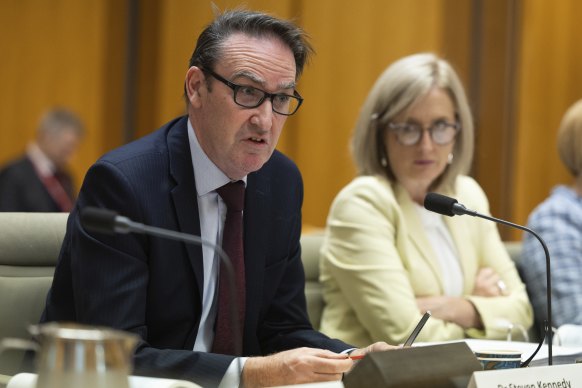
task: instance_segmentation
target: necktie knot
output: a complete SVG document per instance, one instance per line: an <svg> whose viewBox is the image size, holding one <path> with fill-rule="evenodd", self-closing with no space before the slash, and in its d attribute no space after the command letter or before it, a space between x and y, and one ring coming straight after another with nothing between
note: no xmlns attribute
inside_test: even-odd
<svg viewBox="0 0 582 388"><path fill-rule="evenodd" d="M240 181L231 182L215 190L220 196L225 203L227 207L228 211L232 211L239 212L244 209L244 199L245 187L244 182L239 180Z"/></svg>

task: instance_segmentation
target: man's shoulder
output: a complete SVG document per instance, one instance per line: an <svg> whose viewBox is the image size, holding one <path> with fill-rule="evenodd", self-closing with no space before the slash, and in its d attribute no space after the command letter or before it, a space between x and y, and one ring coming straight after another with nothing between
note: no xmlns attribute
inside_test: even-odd
<svg viewBox="0 0 582 388"><path fill-rule="evenodd" d="M264 174L281 175L289 177L291 176L300 177L301 175L299 170L296 164L291 159L281 152L277 150L275 150L270 158L263 166L263 167L256 172Z"/></svg>
<svg viewBox="0 0 582 388"><path fill-rule="evenodd" d="M290 159L290 158L280 151L276 149L275 149L271 157L268 161L267 164L277 164L286 165L290 167L296 168L294 161Z"/></svg>
<svg viewBox="0 0 582 388"><path fill-rule="evenodd" d="M186 117L182 116L174 119L151 133L128 143L112 150L106 153L99 158L98 162L106 162L116 164L130 163L134 161L139 162L146 158L156 157L167 153L168 148L167 141L168 133L173 130L184 130L185 138L187 142L187 134Z"/></svg>
<svg viewBox="0 0 582 388"><path fill-rule="evenodd" d="M6 178L11 177L21 176L21 175L34 172L34 168L30 160L25 156L10 161L0 168L0 177Z"/></svg>
<svg viewBox="0 0 582 388"><path fill-rule="evenodd" d="M545 224L549 227L556 226L558 222L570 223L571 222L580 225L580 217L582 214L582 206L576 193L571 189L564 186L558 186L553 189L552 194L536 206L530 214L528 218L528 225L533 225L536 227L540 227Z"/></svg>
<svg viewBox="0 0 582 388"><path fill-rule="evenodd" d="M298 168L293 161L279 151L275 151L270 159L258 170L248 175L247 187L252 187L256 192L260 192L269 196L274 201L278 201L282 207L287 208L292 203L302 203L303 193L303 181Z"/></svg>

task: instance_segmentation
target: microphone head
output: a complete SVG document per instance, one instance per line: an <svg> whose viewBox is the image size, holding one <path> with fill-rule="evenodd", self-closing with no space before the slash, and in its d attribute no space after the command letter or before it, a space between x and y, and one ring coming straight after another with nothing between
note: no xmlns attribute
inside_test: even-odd
<svg viewBox="0 0 582 388"><path fill-rule="evenodd" d="M115 230L117 213L113 211L106 209L94 207L86 207L81 210L80 220L83 227L88 230L101 233L114 234Z"/></svg>
<svg viewBox="0 0 582 388"><path fill-rule="evenodd" d="M459 202L455 199L436 193L431 192L427 194L424 200L424 206L427 210L451 217L457 214L453 211L454 205Z"/></svg>

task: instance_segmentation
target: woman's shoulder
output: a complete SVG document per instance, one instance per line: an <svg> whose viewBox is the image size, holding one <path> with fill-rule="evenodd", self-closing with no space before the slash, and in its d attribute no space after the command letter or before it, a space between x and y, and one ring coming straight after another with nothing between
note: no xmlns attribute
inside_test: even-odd
<svg viewBox="0 0 582 388"><path fill-rule="evenodd" d="M400 209L394 187L399 185L394 185L384 178L376 176L358 176L342 188L335 198L331 206L329 215L330 219L348 219L352 220L355 218L368 220L375 217L390 218L399 213Z"/></svg>
<svg viewBox="0 0 582 388"><path fill-rule="evenodd" d="M333 201L332 208L348 208L352 210L362 206L371 206L384 208L388 207L397 202L395 197L394 190L391 183L387 179L377 176L358 176L341 189Z"/></svg>
<svg viewBox="0 0 582 388"><path fill-rule="evenodd" d="M454 195L459 202L470 208L474 208L474 210L483 210L488 209L489 206L487 197L484 191L474 178L469 176L461 175L456 178L454 191Z"/></svg>
<svg viewBox="0 0 582 388"><path fill-rule="evenodd" d="M464 175L459 175L456 179L455 184L455 188L458 193L471 192L483 192L481 187L474 178Z"/></svg>
<svg viewBox="0 0 582 388"><path fill-rule="evenodd" d="M377 176L359 176L355 178L342 189L338 195L339 197L367 196L372 198L383 197L394 197L394 192L391 184L387 179Z"/></svg>

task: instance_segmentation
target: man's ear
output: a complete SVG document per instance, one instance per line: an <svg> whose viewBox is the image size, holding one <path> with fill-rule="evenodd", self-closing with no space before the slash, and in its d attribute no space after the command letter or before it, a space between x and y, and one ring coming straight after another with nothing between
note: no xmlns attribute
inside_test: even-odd
<svg viewBox="0 0 582 388"><path fill-rule="evenodd" d="M199 67L193 66L188 69L188 71L186 75L185 86L186 93L189 101L192 106L196 108L200 106L201 102L201 93L206 92L205 85L206 80L203 71ZM203 92L200 90L204 88Z"/></svg>

